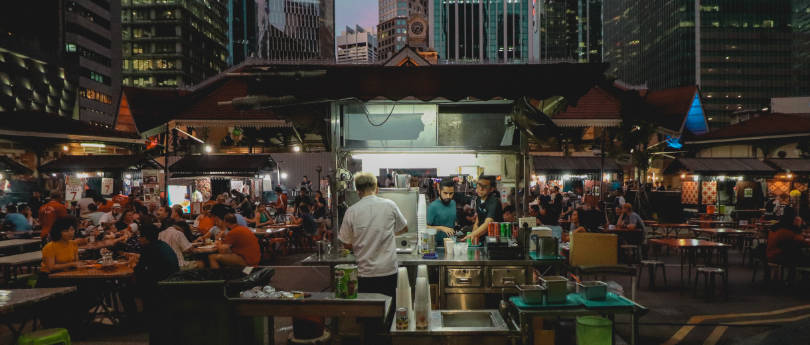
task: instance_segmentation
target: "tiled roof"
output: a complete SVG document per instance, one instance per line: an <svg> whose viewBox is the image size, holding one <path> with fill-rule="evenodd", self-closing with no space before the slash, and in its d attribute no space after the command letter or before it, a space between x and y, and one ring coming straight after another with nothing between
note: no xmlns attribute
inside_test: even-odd
<svg viewBox="0 0 810 345"><path fill-rule="evenodd" d="M755 138L766 139L774 136L797 135L805 134L810 136L810 114L764 114L742 122L715 130L701 136L697 136L688 141L687 144L694 144L705 143L713 141L749 141Z"/></svg>
<svg viewBox="0 0 810 345"><path fill-rule="evenodd" d="M553 120L564 119L616 119L621 120L621 103L619 99L608 91L596 85L588 91L585 95L580 98L576 105L568 105L566 110L553 116Z"/></svg>
<svg viewBox="0 0 810 345"><path fill-rule="evenodd" d="M650 106L651 116L654 116L654 122L667 129L674 131L680 131L687 114L688 114L697 90L697 86L684 86L686 87L673 88L658 90L650 90L644 98L645 103Z"/></svg>
<svg viewBox="0 0 810 345"><path fill-rule="evenodd" d="M804 158L794 158L792 159L769 159L765 162L769 163L778 169L784 171L788 171L798 173L810 173L810 159Z"/></svg>

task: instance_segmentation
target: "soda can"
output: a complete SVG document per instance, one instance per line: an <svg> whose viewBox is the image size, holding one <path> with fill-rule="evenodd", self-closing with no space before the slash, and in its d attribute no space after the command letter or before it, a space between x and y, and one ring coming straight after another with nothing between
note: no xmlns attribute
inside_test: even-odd
<svg viewBox="0 0 810 345"><path fill-rule="evenodd" d="M358 274L357 265L349 264L335 265L335 298L353 299L357 299L358 285Z"/></svg>
<svg viewBox="0 0 810 345"><path fill-rule="evenodd" d="M472 242L472 238L470 236L471 232L466 232L467 237L468 236L467 240L467 244L469 245L473 245Z"/></svg>
<svg viewBox="0 0 810 345"><path fill-rule="evenodd" d="M520 227L516 225L518 224L513 224L512 227L512 237L513 239L517 239L519 237L519 233Z"/></svg>
<svg viewBox="0 0 810 345"><path fill-rule="evenodd" d="M512 235L512 223L505 223L506 226L504 236L502 236L506 239L510 238Z"/></svg>
<svg viewBox="0 0 810 345"><path fill-rule="evenodd" d="M407 308L402 307L397 309L396 314L396 328L399 330L407 330L409 327L409 317Z"/></svg>

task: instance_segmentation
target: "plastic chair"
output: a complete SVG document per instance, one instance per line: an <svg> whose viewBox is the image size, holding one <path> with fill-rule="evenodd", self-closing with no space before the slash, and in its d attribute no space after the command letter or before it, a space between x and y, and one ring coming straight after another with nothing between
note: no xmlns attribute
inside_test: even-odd
<svg viewBox="0 0 810 345"><path fill-rule="evenodd" d="M63 328L54 328L50 329L44 329L21 335L17 341L17 345L49 345L58 344L71 345L71 342L69 334L67 330Z"/></svg>

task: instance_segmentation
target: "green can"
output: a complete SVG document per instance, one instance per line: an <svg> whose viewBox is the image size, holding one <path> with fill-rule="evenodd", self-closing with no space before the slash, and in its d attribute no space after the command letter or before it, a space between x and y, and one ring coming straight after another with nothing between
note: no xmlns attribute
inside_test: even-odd
<svg viewBox="0 0 810 345"><path fill-rule="evenodd" d="M505 222L501 222L503 223L500 223L500 238L504 238L507 236L505 236L507 229L507 225L509 224Z"/></svg>
<svg viewBox="0 0 810 345"><path fill-rule="evenodd" d="M357 299L358 283L358 274L357 265L349 264L335 265L335 298L353 299Z"/></svg>

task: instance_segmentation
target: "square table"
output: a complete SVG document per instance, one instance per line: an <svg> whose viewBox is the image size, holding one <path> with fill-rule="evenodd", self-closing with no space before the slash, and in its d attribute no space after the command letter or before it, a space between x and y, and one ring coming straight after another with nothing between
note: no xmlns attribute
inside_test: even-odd
<svg viewBox="0 0 810 345"><path fill-rule="evenodd" d="M721 243L697 239L686 239L667 238L663 239L649 239L649 243L660 245L678 249L680 254L680 273L681 287L685 287L683 278L684 264L688 265L687 283L691 282L691 274L692 268L696 263L696 254L699 249L704 249L709 251L714 250L718 250L718 263L726 270L725 279L727 279L728 257L728 248L731 246ZM711 253L707 253L704 259L708 265L710 261Z"/></svg>

